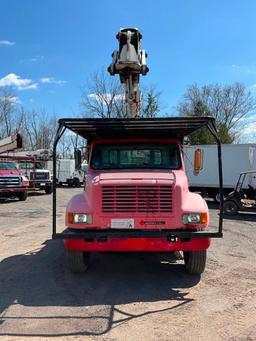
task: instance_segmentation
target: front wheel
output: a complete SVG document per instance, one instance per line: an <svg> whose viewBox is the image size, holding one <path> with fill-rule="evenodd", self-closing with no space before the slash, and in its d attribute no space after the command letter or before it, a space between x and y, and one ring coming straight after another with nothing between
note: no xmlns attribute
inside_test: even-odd
<svg viewBox="0 0 256 341"><path fill-rule="evenodd" d="M77 178L73 178L72 184L73 182L73 187L80 187L80 180Z"/></svg>
<svg viewBox="0 0 256 341"><path fill-rule="evenodd" d="M207 251L205 250L201 250L197 251L185 251L183 252L184 256L185 266L187 272L191 274L194 274L199 275L203 273L205 268L207 255Z"/></svg>
<svg viewBox="0 0 256 341"><path fill-rule="evenodd" d="M46 186L45 189L45 193L47 194L51 194L53 190L52 186Z"/></svg>
<svg viewBox="0 0 256 341"><path fill-rule="evenodd" d="M25 192L21 192L17 193L17 196L20 201L25 201L27 199L28 195L28 193L24 191Z"/></svg>
<svg viewBox="0 0 256 341"><path fill-rule="evenodd" d="M89 263L89 253L80 251L75 251L67 250L67 257L68 267L72 272L77 273L82 273L86 271L88 267Z"/></svg>
<svg viewBox="0 0 256 341"><path fill-rule="evenodd" d="M234 215L238 213L238 208L237 204L234 201L228 200L224 202L223 207L224 213L230 215Z"/></svg>

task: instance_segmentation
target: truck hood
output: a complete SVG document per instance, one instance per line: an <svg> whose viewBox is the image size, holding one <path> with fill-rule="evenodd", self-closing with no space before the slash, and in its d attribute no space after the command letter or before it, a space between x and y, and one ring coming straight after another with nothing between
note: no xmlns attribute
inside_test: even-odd
<svg viewBox="0 0 256 341"><path fill-rule="evenodd" d="M18 170L0 170L0 176L7 175L21 175L21 172Z"/></svg>
<svg viewBox="0 0 256 341"><path fill-rule="evenodd" d="M174 172L170 172L170 170L152 171L145 170L145 171L141 170L138 172L139 171L110 172L102 173L98 175L94 178L94 183L108 184L113 183L125 181L130 181L134 182L138 181L140 182L144 180L145 181L155 183L159 181L165 181L169 182L170 181L174 182L175 180L175 174Z"/></svg>

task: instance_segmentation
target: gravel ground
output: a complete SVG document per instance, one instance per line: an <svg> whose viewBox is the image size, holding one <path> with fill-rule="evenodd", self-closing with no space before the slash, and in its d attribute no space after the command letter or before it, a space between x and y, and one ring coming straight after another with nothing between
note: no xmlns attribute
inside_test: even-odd
<svg viewBox="0 0 256 341"><path fill-rule="evenodd" d="M213 241L209 250L206 271L201 277L188 275L184 271L183 261L176 261L170 256L158 254L93 254L91 266L86 274L71 274L65 265L65 251L61 241L51 241L51 195L35 193L24 202L10 201L0 201L0 241L1 245L0 284L0 340L44 340L48 339L69 340L163 340L209 340L256 340L256 215L242 214L235 218L225 220L223 239ZM74 189L60 188L58 192L59 201L58 216L58 223L61 228L66 204L70 197L83 189ZM218 216L217 208L210 202L211 221L216 224Z"/></svg>

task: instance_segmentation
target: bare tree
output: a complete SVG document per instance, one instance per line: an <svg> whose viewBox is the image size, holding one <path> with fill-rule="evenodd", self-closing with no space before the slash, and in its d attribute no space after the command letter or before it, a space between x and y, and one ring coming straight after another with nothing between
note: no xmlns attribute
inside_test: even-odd
<svg viewBox="0 0 256 341"><path fill-rule="evenodd" d="M219 84L214 84L206 85L200 88L196 83L188 87L183 99L176 108L181 116L208 115L213 116L216 120L219 131L225 135L227 141L231 141L234 140L237 130L243 119L250 113L256 109L256 101L251 92L246 90L245 86L240 83L235 83L230 85L222 86Z"/></svg>
<svg viewBox="0 0 256 341"><path fill-rule="evenodd" d="M19 131L21 127L23 118L22 113L22 112L18 110L17 103L17 98L12 88L8 87L1 87L0 90L0 138L3 138L15 133Z"/></svg>
<svg viewBox="0 0 256 341"><path fill-rule="evenodd" d="M103 70L100 72L95 72L91 77L82 91L82 98L81 102L82 112L82 116L108 118L128 118L126 103L125 102L124 90L122 87L118 78L111 77ZM149 89L142 91L142 96L141 107L139 115L141 117L152 117L156 116L160 109L160 93L154 87L150 87Z"/></svg>
<svg viewBox="0 0 256 341"><path fill-rule="evenodd" d="M50 149L52 145L54 139L56 128L56 119L55 115L49 116L46 112L42 111L39 112L34 110L30 111L25 111L27 110L22 109L23 115L23 127L22 129L24 133L25 138L26 148L33 150L40 149Z"/></svg>
<svg viewBox="0 0 256 341"><path fill-rule="evenodd" d="M88 116L92 117L95 116L103 118L120 117L126 117L126 108L124 100L123 90L116 78L110 78L103 70L100 72L95 72L90 78L85 88L82 92L82 99L81 104L83 112L83 116Z"/></svg>

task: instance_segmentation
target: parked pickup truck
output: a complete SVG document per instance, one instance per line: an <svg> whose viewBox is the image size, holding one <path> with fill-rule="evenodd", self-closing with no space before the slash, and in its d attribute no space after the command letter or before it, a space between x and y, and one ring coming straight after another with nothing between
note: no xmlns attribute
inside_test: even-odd
<svg viewBox="0 0 256 341"><path fill-rule="evenodd" d="M0 197L17 197L20 201L25 201L27 198L29 186L29 181L27 177L23 175L21 171L18 168L16 162L0 158Z"/></svg>
<svg viewBox="0 0 256 341"><path fill-rule="evenodd" d="M200 274L204 271L206 260L206 251L210 245L211 237L222 238L222 208L220 211L218 231L208 230L209 222L209 212L205 200L198 194L190 192L187 179L182 147L183 137L203 127L207 126L217 141L220 188L222 194L221 147L213 118L209 117L177 118L140 119L59 119L59 128L56 135L53 152L54 169L53 204L53 238L63 238L67 251L69 268L75 272L82 272L86 270L88 265L88 257L91 252L166 252L183 251L186 270L190 273ZM56 156L57 144L66 128L86 139L89 152L88 167L84 190L73 197L67 205L66 216L66 230L60 233L56 232ZM201 169L201 150L195 152L195 163L194 167L197 172ZM76 165L81 164L80 152L76 151Z"/></svg>

